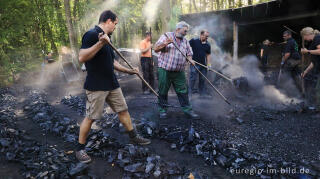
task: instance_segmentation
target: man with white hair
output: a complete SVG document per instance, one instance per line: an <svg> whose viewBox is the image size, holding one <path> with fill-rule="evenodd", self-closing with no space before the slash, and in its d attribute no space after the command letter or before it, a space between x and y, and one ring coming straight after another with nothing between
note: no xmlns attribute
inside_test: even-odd
<svg viewBox="0 0 320 179"><path fill-rule="evenodd" d="M189 26L186 22L182 21L177 23L175 32L167 32L166 35L162 35L159 39L155 45L155 52L160 52L158 59L158 79L159 93L160 99L159 106L160 118L162 119L167 117L167 110L165 105L162 104L167 103L168 92L172 83L178 98L178 99L184 113L189 117L193 119L200 119L199 115L194 112L189 102L188 93L188 88L186 83L185 66L187 64L187 60L172 43L175 43L183 53L187 56L189 61L194 65L194 61L192 59L193 52L188 41L185 37L189 29Z"/></svg>

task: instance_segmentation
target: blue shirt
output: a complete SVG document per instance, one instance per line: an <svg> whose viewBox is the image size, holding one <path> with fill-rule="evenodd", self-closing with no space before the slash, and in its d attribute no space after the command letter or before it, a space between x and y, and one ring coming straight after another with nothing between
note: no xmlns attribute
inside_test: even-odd
<svg viewBox="0 0 320 179"><path fill-rule="evenodd" d="M100 49L92 59L88 60L85 64L87 71L87 76L84 85L84 89L91 91L108 91L113 90L120 87L115 74L114 73L114 64L113 66L115 55L113 50L109 44L106 44ZM96 26L84 34L82 38L82 44L81 49L86 49L91 47L99 41L98 37L99 33L104 33L102 29L98 26Z"/></svg>
<svg viewBox="0 0 320 179"><path fill-rule="evenodd" d="M290 53L289 59L293 59L298 60L301 58L299 52L299 48L297 43L293 38L289 38L291 39L288 39L286 45L284 49L284 53Z"/></svg>
<svg viewBox="0 0 320 179"><path fill-rule="evenodd" d="M210 44L207 41L204 43L203 44L199 38L195 39L191 39L189 42L191 47L192 47L193 55L192 59L202 64L206 65L206 58L208 54L211 54L211 48Z"/></svg>

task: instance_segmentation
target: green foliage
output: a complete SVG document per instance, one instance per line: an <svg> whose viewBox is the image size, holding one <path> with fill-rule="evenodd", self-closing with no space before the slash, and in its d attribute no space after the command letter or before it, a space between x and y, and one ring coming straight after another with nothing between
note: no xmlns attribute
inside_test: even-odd
<svg viewBox="0 0 320 179"><path fill-rule="evenodd" d="M24 71L29 71L39 67L44 57L42 50L46 53L52 50L56 56L61 46L70 46L65 13L64 0L0 0L0 64L0 85L5 85L14 81L17 74ZM113 40L117 47L137 47L145 31L149 30L149 26L146 22L146 18L143 14L143 9L147 0L70 0L70 5L71 17L75 34L75 41L77 46L79 46L83 33L95 25L102 10L111 9L119 16L119 23L117 29L114 33ZM249 0L159 0L149 0L153 2L160 1L152 27L153 42L163 33L163 29L168 30L172 30L177 22L180 14L206 11L226 8L237 7L237 5L247 5ZM253 4L268 1L266 0L252 0ZM165 27L168 23L168 29ZM162 18L165 14L166 18Z"/></svg>
<svg viewBox="0 0 320 179"><path fill-rule="evenodd" d="M33 68L39 68L44 57L42 50L46 53L52 50L56 55L60 47L69 45L68 32L66 26L64 9L63 4L63 0L0 0L0 32L1 30L0 39L0 85L5 85L14 81L17 74L24 71L33 70ZM79 7L85 7L89 2L85 0L79 0ZM80 13L74 13L80 17L82 12L80 8L74 8L79 9ZM74 2L72 7L76 5ZM77 17L71 17L75 19Z"/></svg>

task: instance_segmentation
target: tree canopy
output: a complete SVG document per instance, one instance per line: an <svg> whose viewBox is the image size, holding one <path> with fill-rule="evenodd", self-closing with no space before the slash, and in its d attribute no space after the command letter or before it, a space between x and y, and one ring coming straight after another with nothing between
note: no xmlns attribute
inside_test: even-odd
<svg viewBox="0 0 320 179"><path fill-rule="evenodd" d="M210 11L230 8L234 8L264 2L269 0L89 0L0 0L0 28L1 32L0 41L0 85L5 85L14 81L18 73L36 68L39 68L45 54L51 51L56 57L62 47L69 47L77 53L83 33L97 24L100 13L104 10L109 9L113 10L119 17L119 23L116 31L113 36L113 41L117 47L126 47L131 48L136 47L141 38L142 34L151 27L153 34L155 40L162 32L173 29L175 24L178 20L180 14Z"/></svg>

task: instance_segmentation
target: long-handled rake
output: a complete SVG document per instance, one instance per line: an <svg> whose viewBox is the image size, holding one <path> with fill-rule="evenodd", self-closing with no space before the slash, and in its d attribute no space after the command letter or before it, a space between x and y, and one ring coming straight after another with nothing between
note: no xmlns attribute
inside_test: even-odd
<svg viewBox="0 0 320 179"><path fill-rule="evenodd" d="M184 54L174 42L172 42L176 49L184 56L187 61L195 67L195 68L199 73L199 74L203 76L210 85L223 99L227 104L231 105L231 104L221 92L216 88L206 76L202 73L201 72L195 65L191 63L187 56ZM169 39L168 35L165 33L164 35Z"/></svg>
<svg viewBox="0 0 320 179"><path fill-rule="evenodd" d="M167 107L171 107L178 108L177 106L171 105L167 103L164 99L161 99L161 97L159 95L150 85L141 75L140 73L135 74L140 78L140 79L151 91L156 97L157 95L158 101L159 102L155 102L162 106ZM109 44L111 47L119 56L129 67L130 69L134 69L132 65L127 61L129 60L126 60L124 56L115 48L113 44L109 43Z"/></svg>
<svg viewBox="0 0 320 179"><path fill-rule="evenodd" d="M232 79L229 77L228 77L220 72L213 69L196 61L194 61L197 65L201 66L212 72L216 73L218 75L228 81L233 85L236 87L244 86L247 87L248 85L248 81L246 77L240 77Z"/></svg>

